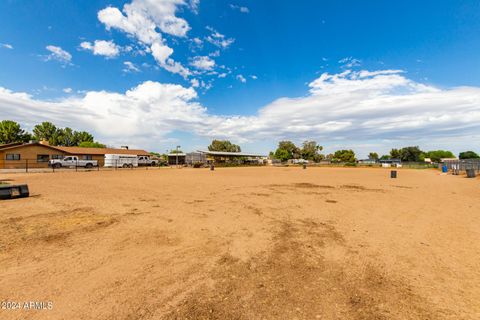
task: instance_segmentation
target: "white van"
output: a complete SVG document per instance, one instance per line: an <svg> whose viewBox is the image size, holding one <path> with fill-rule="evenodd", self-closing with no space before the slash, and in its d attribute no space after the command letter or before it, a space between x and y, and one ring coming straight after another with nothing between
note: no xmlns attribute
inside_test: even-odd
<svg viewBox="0 0 480 320"><path fill-rule="evenodd" d="M106 154L105 157L104 167L130 168L137 167L138 167L138 160L137 155L119 154Z"/></svg>

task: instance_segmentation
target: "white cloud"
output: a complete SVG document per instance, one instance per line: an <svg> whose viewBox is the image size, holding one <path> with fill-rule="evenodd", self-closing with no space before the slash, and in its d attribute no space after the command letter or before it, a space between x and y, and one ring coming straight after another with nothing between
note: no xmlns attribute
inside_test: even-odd
<svg viewBox="0 0 480 320"><path fill-rule="evenodd" d="M194 57L191 62L190 65L196 68L196 69L205 70L212 70L215 65L215 61L209 57L207 56L196 56L198 57Z"/></svg>
<svg viewBox="0 0 480 320"><path fill-rule="evenodd" d="M71 93L73 91L72 88L66 87L68 88L64 88L63 91L65 93Z"/></svg>
<svg viewBox="0 0 480 320"><path fill-rule="evenodd" d="M47 57L46 55L45 60L49 61L50 60L54 60L58 61L64 65L69 64L71 64L72 56L70 53L64 50L60 47L51 45L47 45L46 48L49 52L51 52Z"/></svg>
<svg viewBox="0 0 480 320"><path fill-rule="evenodd" d="M257 80L259 78L255 75L251 75L251 77L253 80Z"/></svg>
<svg viewBox="0 0 480 320"><path fill-rule="evenodd" d="M236 79L243 83L246 83L247 81L245 77L242 75L240 74L236 76Z"/></svg>
<svg viewBox="0 0 480 320"><path fill-rule="evenodd" d="M177 37L185 37L190 28L186 20L177 17L176 12L179 6L189 5L192 9L198 7L198 1L192 1L188 3L183 0L163 0L159 1L145 0L134 0L124 5L122 11L114 7L108 7L99 11L97 17L105 25L108 30L112 28L118 29L137 39L145 45L150 46L147 51L150 51L155 59L161 67L170 72L179 74L185 77L190 74L189 70L177 62L170 58L174 50L167 45L161 33L157 31L158 29L162 32Z"/></svg>
<svg viewBox="0 0 480 320"><path fill-rule="evenodd" d="M109 28L117 28L131 34L136 36L141 41L145 43L150 44L158 40L160 35L156 30L157 26L163 32L175 36L185 37L190 28L187 21L181 18L176 17L176 12L179 6L186 5L186 2L182 0L163 0L159 1L145 0L135 0L124 5L123 9L124 15L118 8L112 7L108 7L98 12L98 19Z"/></svg>
<svg viewBox="0 0 480 320"><path fill-rule="evenodd" d="M123 71L128 73L129 72L140 72L140 69L133 63L129 61L126 61L123 63L125 67L124 67Z"/></svg>
<svg viewBox="0 0 480 320"><path fill-rule="evenodd" d="M203 44L203 42L200 38L196 37L191 40L198 46L201 47Z"/></svg>
<svg viewBox="0 0 480 320"><path fill-rule="evenodd" d="M347 68L347 69L360 66L361 65L361 61L352 57L347 57L338 61L342 66L343 68Z"/></svg>
<svg viewBox="0 0 480 320"><path fill-rule="evenodd" d="M112 58L118 56L120 51L120 49L112 40L108 41L102 40L95 40L93 44L90 42L85 41L80 44L80 47L86 50L92 51L94 55L99 55L104 56L108 58Z"/></svg>
<svg viewBox="0 0 480 320"><path fill-rule="evenodd" d="M194 13L197 14L198 14L198 10L200 9L198 9L200 2L200 0L190 0L189 5L189 6Z"/></svg>
<svg viewBox="0 0 480 320"><path fill-rule="evenodd" d="M5 43L0 43L0 48L13 49L13 46L11 44Z"/></svg>
<svg viewBox="0 0 480 320"><path fill-rule="evenodd" d="M230 3L230 7L231 9L240 11L242 13L249 13L249 11L248 7L242 6L231 4Z"/></svg>
<svg viewBox="0 0 480 320"><path fill-rule="evenodd" d="M216 51L210 53L209 56L212 57L219 57L220 55L220 50L216 50Z"/></svg>
<svg viewBox="0 0 480 320"><path fill-rule="evenodd" d="M200 84L199 80L194 78L194 79L191 80L191 86L194 88L196 88L200 86Z"/></svg>
<svg viewBox="0 0 480 320"><path fill-rule="evenodd" d="M169 134L177 130L190 132L194 135L211 138L227 138L240 143L249 142L270 141L272 146L281 139L291 139L300 143L303 139L315 139L321 143L336 147L361 148L376 146L376 151L413 144L428 148L452 148L454 152L466 148L480 149L479 141L480 119L480 87L460 87L441 89L416 82L407 78L397 70L380 71L347 71L340 74L324 74L310 83L308 94L294 98L280 98L263 107L255 115L213 115L196 100L197 94L192 86L208 87L209 83L193 82L191 88L148 81L123 93L100 91L86 92L83 96L70 97L51 102L36 99L25 93L13 92L0 87L0 118L18 121L30 128L37 123L49 120L59 125L94 131L99 140L109 144L125 143L152 149Z"/></svg>
<svg viewBox="0 0 480 320"><path fill-rule="evenodd" d="M222 73L218 75L218 78L225 78L227 75L227 73Z"/></svg>
<svg viewBox="0 0 480 320"><path fill-rule="evenodd" d="M166 64L167 60L173 53L173 49L167 46L163 45L159 43L153 43L151 47L151 52L153 56L158 63L162 65Z"/></svg>
<svg viewBox="0 0 480 320"><path fill-rule="evenodd" d="M220 33L216 30L213 28L209 26L205 28L211 32L211 34L205 38L206 41L220 48L225 49L229 47L236 40L232 38L228 38L224 35Z"/></svg>

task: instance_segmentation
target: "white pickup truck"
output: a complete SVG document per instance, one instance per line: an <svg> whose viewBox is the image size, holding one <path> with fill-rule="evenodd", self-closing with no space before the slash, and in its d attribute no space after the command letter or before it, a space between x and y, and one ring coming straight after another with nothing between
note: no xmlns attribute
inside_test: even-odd
<svg viewBox="0 0 480 320"><path fill-rule="evenodd" d="M154 166L158 165L158 161L154 159L152 159L148 156L138 156L138 165L149 166Z"/></svg>
<svg viewBox="0 0 480 320"><path fill-rule="evenodd" d="M79 167L91 168L95 166L98 166L98 162L95 160L81 160L76 156L68 156L62 159L54 159L49 161L49 166L54 167L52 168L70 167L74 166Z"/></svg>

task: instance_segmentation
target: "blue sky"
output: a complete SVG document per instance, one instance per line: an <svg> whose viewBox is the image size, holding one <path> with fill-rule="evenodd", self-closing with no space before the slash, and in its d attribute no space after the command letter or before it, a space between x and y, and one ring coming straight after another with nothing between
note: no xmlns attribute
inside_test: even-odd
<svg viewBox="0 0 480 320"><path fill-rule="evenodd" d="M266 152L273 149L279 139L291 139L298 143L306 139L315 139L329 151L339 148L353 148L362 156L371 151L384 152L393 147L416 144L426 148L448 148L457 152L466 148L479 150L478 133L480 70L480 1L248 1L160 0L98 1L24 1L7 0L0 2L0 118L12 118L21 122L28 128L39 122L47 120L94 132L99 140L114 145L127 143L161 152L179 143L186 151L205 147L212 138L228 138L244 146L244 150Z"/></svg>

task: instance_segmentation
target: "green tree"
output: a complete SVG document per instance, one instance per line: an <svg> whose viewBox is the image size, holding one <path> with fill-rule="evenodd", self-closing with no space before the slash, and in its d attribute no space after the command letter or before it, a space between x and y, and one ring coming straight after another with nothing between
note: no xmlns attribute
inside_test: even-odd
<svg viewBox="0 0 480 320"><path fill-rule="evenodd" d="M53 124L49 122L43 122L40 124L35 126L33 130L33 134L36 140L40 141L43 140L50 141L52 138L57 132L57 127Z"/></svg>
<svg viewBox="0 0 480 320"><path fill-rule="evenodd" d="M50 145L55 146L62 146L63 144L63 129L57 129L52 135L48 141Z"/></svg>
<svg viewBox="0 0 480 320"><path fill-rule="evenodd" d="M411 146L409 147L405 147L400 150L401 151L401 155L400 159L403 161L410 162L417 162L422 161L422 155L425 153L417 146Z"/></svg>
<svg viewBox="0 0 480 320"><path fill-rule="evenodd" d="M382 155L380 158L380 160L387 160L391 159L391 155Z"/></svg>
<svg viewBox="0 0 480 320"><path fill-rule="evenodd" d="M308 160L312 160L316 162L318 162L324 158L324 156L319 153L323 150L323 146L318 145L316 141L304 141L302 145L302 149L300 151L301 157L304 159Z"/></svg>
<svg viewBox="0 0 480 320"><path fill-rule="evenodd" d="M434 162L441 162L439 161L443 158L455 158L455 156L451 151L443 150L435 150L433 151L429 151L425 153L424 158L429 158Z"/></svg>
<svg viewBox="0 0 480 320"><path fill-rule="evenodd" d="M83 141L78 144L79 147L88 148L106 148L106 145L102 144L98 142Z"/></svg>
<svg viewBox="0 0 480 320"><path fill-rule="evenodd" d="M26 133L21 127L19 123L9 120L0 121L0 144L5 144L19 142L27 142L31 138L30 134Z"/></svg>
<svg viewBox="0 0 480 320"><path fill-rule="evenodd" d="M60 145L65 146L76 146L79 144L78 143L75 138L76 138L74 133L72 129L68 127L67 127L63 129L59 129L61 130L61 135L62 137Z"/></svg>
<svg viewBox="0 0 480 320"><path fill-rule="evenodd" d="M84 142L89 142L93 143L94 142L94 138L93 135L85 131L74 131L73 136L74 134L74 139L77 143L79 145Z"/></svg>
<svg viewBox="0 0 480 320"><path fill-rule="evenodd" d="M375 160L376 162L379 158L379 157L378 153L374 152L370 152L368 156L368 158L371 160Z"/></svg>
<svg viewBox="0 0 480 320"><path fill-rule="evenodd" d="M459 155L459 159L476 159L480 158L480 156L476 153L473 151L464 151L466 152L461 152Z"/></svg>
<svg viewBox="0 0 480 320"><path fill-rule="evenodd" d="M401 159L402 153L401 155L401 150L397 149L391 149L390 154L390 158L397 159Z"/></svg>
<svg viewBox="0 0 480 320"><path fill-rule="evenodd" d="M398 159L408 162L417 162L422 161L424 156L424 152L417 146L408 146L410 147L406 147L399 149L391 149L390 154L391 158Z"/></svg>
<svg viewBox="0 0 480 320"><path fill-rule="evenodd" d="M212 142L208 147L209 152L210 151L227 152L241 152L241 147L235 144L234 144L227 140L216 140L216 139L212 141Z"/></svg>
<svg viewBox="0 0 480 320"><path fill-rule="evenodd" d="M287 161L290 159L291 159L291 157L289 153L286 149L281 149L279 148L275 151L274 156L275 158L281 160L282 162Z"/></svg>
<svg viewBox="0 0 480 320"><path fill-rule="evenodd" d="M275 152L275 157L280 160L285 161L291 159L296 159L300 158L301 154L301 151L293 142L289 141L280 141L277 149ZM279 156L276 155L278 154Z"/></svg>
<svg viewBox="0 0 480 320"><path fill-rule="evenodd" d="M345 162L350 163L355 162L356 158L355 159L355 154L353 150L339 150L334 153L334 160L341 162Z"/></svg>

